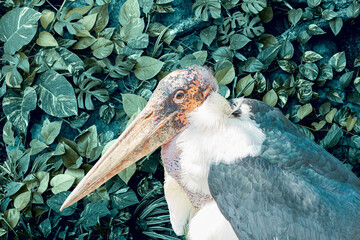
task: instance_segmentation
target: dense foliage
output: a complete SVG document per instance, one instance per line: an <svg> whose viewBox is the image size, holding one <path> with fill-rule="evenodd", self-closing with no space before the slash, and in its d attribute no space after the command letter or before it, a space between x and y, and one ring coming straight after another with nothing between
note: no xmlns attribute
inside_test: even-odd
<svg viewBox="0 0 360 240"><path fill-rule="evenodd" d="M0 119L0 237L7 239L73 238L78 239L180 239L172 232L162 186L163 174L159 152L156 151L120 173L80 202L60 212L60 205L103 152L137 115L145 105L157 83L163 76L177 68L196 64L211 66L220 85L220 93L228 99L243 96L260 99L272 106L277 107L310 138L332 153L359 175L360 161L360 68L359 25L360 3L352 0L268 0L200 0L196 1L158 0L130 0L116 1L108 0L64 1L60 3L42 0L0 0L0 98L1 102Z"/></svg>

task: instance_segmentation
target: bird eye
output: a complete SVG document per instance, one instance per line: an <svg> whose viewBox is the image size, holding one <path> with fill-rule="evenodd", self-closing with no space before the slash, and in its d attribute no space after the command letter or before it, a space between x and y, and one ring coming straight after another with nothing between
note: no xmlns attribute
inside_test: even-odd
<svg viewBox="0 0 360 240"><path fill-rule="evenodd" d="M175 94L173 99L175 103L182 103L184 101L185 97L185 92L182 90L178 90Z"/></svg>

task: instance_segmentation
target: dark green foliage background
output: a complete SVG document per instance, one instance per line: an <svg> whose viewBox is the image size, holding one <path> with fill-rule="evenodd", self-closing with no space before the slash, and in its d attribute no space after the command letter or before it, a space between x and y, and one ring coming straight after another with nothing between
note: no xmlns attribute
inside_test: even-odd
<svg viewBox="0 0 360 240"><path fill-rule="evenodd" d="M244 96L262 100L268 104L277 107L309 137L333 154L359 176L360 170L360 55L359 2L351 0L272 0L201 0L197 1L163 0L82 1L6 0L0 2L0 153L0 238L5 239L44 239L48 238L85 239L178 239L171 228L167 206L163 194L163 171L158 150L117 175L96 191L63 212L58 212L61 204L102 153L136 116L145 105L160 79L173 70L195 64L211 66L220 86L220 93L228 99Z"/></svg>

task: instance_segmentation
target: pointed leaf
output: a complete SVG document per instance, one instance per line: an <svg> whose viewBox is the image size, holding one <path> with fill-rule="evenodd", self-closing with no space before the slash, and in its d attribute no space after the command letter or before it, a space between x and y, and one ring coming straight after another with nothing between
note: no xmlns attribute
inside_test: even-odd
<svg viewBox="0 0 360 240"><path fill-rule="evenodd" d="M17 51L21 49L23 46L28 44L32 40L36 33L37 29L37 23L41 16L41 14L35 10L27 7L21 8L16 8L6 13L0 20L0 41L5 42L4 47L4 52L12 55Z"/></svg>
<svg viewBox="0 0 360 240"><path fill-rule="evenodd" d="M137 63L136 63L134 72L136 77L140 80L146 80L150 79L154 77L158 74L162 67L164 63L158 60L151 57L145 56L141 56L141 57L137 59Z"/></svg>
<svg viewBox="0 0 360 240"><path fill-rule="evenodd" d="M77 103L74 91L72 85L67 81L65 77L52 70L48 70L40 75L38 79L38 86L37 90L39 97L39 101L38 106L50 115L57 117L66 117L74 115L77 115Z"/></svg>

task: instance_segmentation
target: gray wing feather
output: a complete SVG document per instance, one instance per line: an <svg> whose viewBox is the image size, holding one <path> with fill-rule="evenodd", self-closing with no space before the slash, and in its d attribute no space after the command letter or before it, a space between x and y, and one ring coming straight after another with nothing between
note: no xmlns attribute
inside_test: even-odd
<svg viewBox="0 0 360 240"><path fill-rule="evenodd" d="M360 233L360 219L358 215L360 209L359 180L335 158L302 134L277 110L257 101L251 100L244 100L245 103L250 105L254 114L253 118L265 133L266 137L261 155L257 157L248 157L238 160L232 164L221 164L211 166L209 174L209 184L210 190L221 211L231 224L239 239L359 239Z"/></svg>

